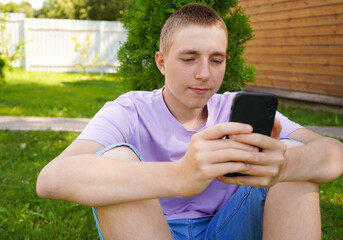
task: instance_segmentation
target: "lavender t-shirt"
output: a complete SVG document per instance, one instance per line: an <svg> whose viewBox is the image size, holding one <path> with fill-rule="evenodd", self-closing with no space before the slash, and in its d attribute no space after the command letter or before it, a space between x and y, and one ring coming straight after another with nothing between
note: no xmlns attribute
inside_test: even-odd
<svg viewBox="0 0 343 240"><path fill-rule="evenodd" d="M107 102L104 106L92 119L77 139L85 139L92 140L101 144L106 147L114 143L123 142L128 143L136 147L143 157L145 161L155 162L160 161L170 162L179 161L184 155L190 143L191 136L197 132L185 129L181 123L177 121L169 111L163 99L162 92L162 88L151 92L139 91L129 92L119 97L115 100L111 102ZM223 206L236 190L238 186L230 184L225 184L214 179L209 186L200 194L190 197L172 197L159 199L161 205L166 218L168 220L184 218L199 218L213 215ZM206 123L198 130L200 131L211 126L228 121L232 102L235 93L227 93L221 94L216 94L209 100L207 105L208 111L208 117ZM289 120L278 112L276 117L281 121L282 127L281 137L285 137L297 129L301 128L301 126Z"/></svg>

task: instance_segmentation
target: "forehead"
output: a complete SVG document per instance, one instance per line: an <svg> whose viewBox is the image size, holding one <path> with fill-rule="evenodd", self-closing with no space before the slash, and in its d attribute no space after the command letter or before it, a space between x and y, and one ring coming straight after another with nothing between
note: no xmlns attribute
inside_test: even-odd
<svg viewBox="0 0 343 240"><path fill-rule="evenodd" d="M182 49L193 49L198 51L201 50L222 52L226 52L227 44L227 37L226 32L222 29L215 26L206 26L193 25L185 27L180 29L174 33L173 40L171 45L170 50L179 52L184 50Z"/></svg>

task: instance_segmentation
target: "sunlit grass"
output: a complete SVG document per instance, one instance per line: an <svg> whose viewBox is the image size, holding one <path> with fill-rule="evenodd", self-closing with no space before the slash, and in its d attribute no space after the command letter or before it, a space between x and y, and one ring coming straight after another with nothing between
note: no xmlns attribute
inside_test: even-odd
<svg viewBox="0 0 343 240"><path fill-rule="evenodd" d="M17 116L32 116L55 117L91 117L108 101L113 100L128 89L124 82L120 81L116 75L107 75L101 76L98 74L89 74L85 76L78 73L54 73L32 72L26 72L21 69L16 69L6 73L6 83L0 91L0 115Z"/></svg>
<svg viewBox="0 0 343 240"><path fill-rule="evenodd" d="M335 111L333 108L331 111L327 110L320 110L312 109L310 105L300 106L304 103L299 102L297 106L293 104L291 105L286 103L280 103L278 110L290 119L302 125L313 126L343 126L343 116L342 111Z"/></svg>

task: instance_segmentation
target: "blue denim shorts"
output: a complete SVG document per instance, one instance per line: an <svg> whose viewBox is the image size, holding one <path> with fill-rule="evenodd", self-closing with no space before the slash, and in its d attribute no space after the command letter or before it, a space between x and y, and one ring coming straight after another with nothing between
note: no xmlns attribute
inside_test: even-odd
<svg viewBox="0 0 343 240"><path fill-rule="evenodd" d="M169 220L168 222L170 230L174 240L212 240L216 239L220 240L225 239L246 240L253 239L255 240L262 239L263 219L264 204L268 193L268 188L262 188L247 186L240 186L236 192L220 210L213 216L194 219L185 219ZM107 147L95 154L100 155L111 149L121 146L126 146L131 148L141 160L143 159L139 152L131 145L124 143L119 143ZM92 207L93 212L100 239L104 240L100 226L96 207Z"/></svg>

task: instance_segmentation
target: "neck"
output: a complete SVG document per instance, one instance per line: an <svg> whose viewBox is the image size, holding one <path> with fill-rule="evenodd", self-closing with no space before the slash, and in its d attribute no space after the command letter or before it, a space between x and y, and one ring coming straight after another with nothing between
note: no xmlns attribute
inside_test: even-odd
<svg viewBox="0 0 343 240"><path fill-rule="evenodd" d="M188 112L186 116L179 116L179 118L175 117L184 127L186 129L192 131L196 131L200 129L206 121L208 115L207 106L203 107L205 108L191 110Z"/></svg>
<svg viewBox="0 0 343 240"><path fill-rule="evenodd" d="M189 124L183 124L183 125L187 130L196 131L200 129L206 121L208 115L207 106L205 106L205 107L201 109L194 121L189 122Z"/></svg>
<svg viewBox="0 0 343 240"><path fill-rule="evenodd" d="M199 107L189 107L184 104L180 103L177 101L171 102L173 101L167 101L168 99L166 96L164 91L162 92L163 99L167 107L170 112L175 118L177 120L188 130L192 130L195 131L199 129L206 121L208 116L207 105L203 107L197 106ZM172 102L173 104L169 103Z"/></svg>

